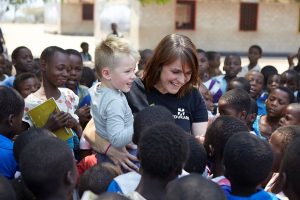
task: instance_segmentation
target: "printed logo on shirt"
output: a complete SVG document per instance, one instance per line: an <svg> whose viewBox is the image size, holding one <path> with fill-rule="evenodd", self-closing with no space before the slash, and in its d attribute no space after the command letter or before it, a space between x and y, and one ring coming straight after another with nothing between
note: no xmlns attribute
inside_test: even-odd
<svg viewBox="0 0 300 200"><path fill-rule="evenodd" d="M178 108L177 115L173 115L174 119L180 119L189 120L189 117L185 115L185 109L183 108Z"/></svg>

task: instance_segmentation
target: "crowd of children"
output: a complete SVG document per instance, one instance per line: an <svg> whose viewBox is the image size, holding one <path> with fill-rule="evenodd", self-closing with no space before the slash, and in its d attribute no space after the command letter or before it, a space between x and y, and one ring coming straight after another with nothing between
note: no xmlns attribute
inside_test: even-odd
<svg viewBox="0 0 300 200"><path fill-rule="evenodd" d="M280 75L273 65L261 67L258 60L263 56L263 49L257 45L251 45L248 51L249 65L242 66L239 54L229 54L225 56L223 70L220 69L220 52L198 50L188 37L178 34L170 34L163 38L154 50L148 49L139 52L125 39L111 34L97 46L95 53L95 68L84 65L93 58L88 52L88 44L84 42L80 45L82 52L72 49L65 49L55 46L46 47L38 58L34 59L29 48L24 46L17 47L11 54L11 64L4 54L0 56L0 199L72 199L77 200L82 199L181 200L190 199L235 200L258 199L273 200L300 199L300 189L298 184L300 176L300 92L300 48L298 54L288 56L290 67ZM52 111L42 126L38 127L30 114L31 110L52 98L56 101L57 108ZM70 129L72 135L66 139L60 138L56 131L61 129ZM16 73L11 75L11 65L15 67ZM292 62L295 57L299 59L297 66Z"/></svg>

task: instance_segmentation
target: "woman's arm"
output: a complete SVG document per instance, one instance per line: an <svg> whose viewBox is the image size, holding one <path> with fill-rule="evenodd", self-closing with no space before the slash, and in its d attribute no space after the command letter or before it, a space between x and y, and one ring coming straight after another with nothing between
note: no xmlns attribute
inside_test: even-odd
<svg viewBox="0 0 300 200"><path fill-rule="evenodd" d="M196 137L200 137L198 136L204 137L205 135L208 123L209 122L199 122L195 123L192 123L192 134Z"/></svg>
<svg viewBox="0 0 300 200"><path fill-rule="evenodd" d="M137 161L136 157L128 153L125 148L121 150L117 149L112 146L109 147L109 142L99 136L100 135L96 133L96 130L93 119L91 119L86 126L83 132L83 134L85 138L90 144L94 150L100 153L105 153L106 151L106 154L116 165L121 166L125 169L129 171L138 170L137 166L131 161Z"/></svg>

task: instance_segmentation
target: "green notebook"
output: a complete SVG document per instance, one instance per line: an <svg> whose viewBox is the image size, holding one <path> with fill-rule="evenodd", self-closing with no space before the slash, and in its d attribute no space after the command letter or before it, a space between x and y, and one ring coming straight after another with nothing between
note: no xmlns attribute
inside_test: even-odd
<svg viewBox="0 0 300 200"><path fill-rule="evenodd" d="M51 113L52 113L56 110L60 111L60 109L58 107L54 98L49 98L48 100L32 109L29 112L28 110L28 114L32 121L35 127L41 128L42 127L45 125ZM53 132L56 136L62 140L66 141L67 140L73 136L72 130L69 128L63 127Z"/></svg>

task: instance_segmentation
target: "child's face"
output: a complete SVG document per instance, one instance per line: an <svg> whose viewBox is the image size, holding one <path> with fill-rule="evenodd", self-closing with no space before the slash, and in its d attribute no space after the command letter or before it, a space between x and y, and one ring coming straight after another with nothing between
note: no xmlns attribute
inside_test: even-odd
<svg viewBox="0 0 300 200"><path fill-rule="evenodd" d="M271 145L274 156L273 168L273 172L278 172L280 167L280 165L284 151L283 146L283 135L277 131L276 131L274 132L273 132L269 140L269 142Z"/></svg>
<svg viewBox="0 0 300 200"><path fill-rule="evenodd" d="M224 71L226 72L226 76L232 77L236 77L236 75L240 72L241 68L241 60L236 56L229 56L226 60L225 58L224 67Z"/></svg>
<svg viewBox="0 0 300 200"><path fill-rule="evenodd" d="M16 60L13 60L13 63L16 68L21 72L33 72L34 68L34 62L32 54L30 50L26 48L23 48L19 50Z"/></svg>
<svg viewBox="0 0 300 200"><path fill-rule="evenodd" d="M119 90L123 92L129 92L132 85L133 80L136 78L135 72L136 64L137 64L135 60L131 57L127 55L124 55L119 58L118 57L114 63L114 68L110 70L111 80L110 79L111 84L114 88Z"/></svg>
<svg viewBox="0 0 300 200"><path fill-rule="evenodd" d="M258 49L256 48L250 48L248 54L248 56L250 63L256 64L259 58L261 58L261 55Z"/></svg>
<svg viewBox="0 0 300 200"><path fill-rule="evenodd" d="M70 55L70 64L71 68L68 80L67 79L66 85L69 89L74 90L76 89L76 87L80 80L82 75L83 64L82 63L81 58L75 55Z"/></svg>
<svg viewBox="0 0 300 200"><path fill-rule="evenodd" d="M249 80L251 88L250 89L250 96L255 99L259 98L258 97L261 93L263 89L264 79L263 75L259 72L255 71L251 71L246 75L246 79Z"/></svg>
<svg viewBox="0 0 300 200"><path fill-rule="evenodd" d="M208 89L201 85L199 88L199 91L202 95L204 99L207 110L212 111L214 110L213 98L211 94Z"/></svg>
<svg viewBox="0 0 300 200"><path fill-rule="evenodd" d="M288 73L285 73L281 75L280 84L281 85L285 87L287 87L293 91L294 92L299 89L297 88L299 87L296 79L295 78L295 77Z"/></svg>
<svg viewBox="0 0 300 200"><path fill-rule="evenodd" d="M180 89L187 83L190 81L191 77L191 67L187 65L182 66L182 63L180 59L177 59L177 60L170 64L166 65L163 66L161 71L160 78L156 84L155 83L155 88L159 90L160 92L164 94L168 93L173 94L177 94Z"/></svg>
<svg viewBox="0 0 300 200"><path fill-rule="evenodd" d="M273 89L278 88L280 83L280 76L278 75L274 75L270 76L267 82L267 91L269 92Z"/></svg>
<svg viewBox="0 0 300 200"><path fill-rule="evenodd" d="M279 125L281 126L296 125L300 125L300 110L297 110L297 108L295 108L291 105L290 105L288 106L287 106L281 119L280 120Z"/></svg>
<svg viewBox="0 0 300 200"><path fill-rule="evenodd" d="M274 89L269 95L268 99L266 101L266 105L267 115L273 117L282 117L283 113L284 110L289 103L289 95L285 92L281 90L277 89Z"/></svg>
<svg viewBox="0 0 300 200"><path fill-rule="evenodd" d="M24 80L20 86L19 87L19 91L23 98L25 99L29 94L33 93L38 90L38 85L37 81L39 81L35 78L31 78Z"/></svg>
<svg viewBox="0 0 300 200"><path fill-rule="evenodd" d="M89 46L87 45L83 45L82 48L83 53L84 52L88 52L89 50Z"/></svg>
<svg viewBox="0 0 300 200"><path fill-rule="evenodd" d="M47 82L48 82L56 86L57 87L63 87L65 84L69 76L70 70L70 62L69 55L59 52L55 52L49 63L46 63L44 76L46 76Z"/></svg>
<svg viewBox="0 0 300 200"><path fill-rule="evenodd" d="M221 115L226 115L235 117L239 119L240 119L245 120L243 119L242 119L242 115L241 112L240 112L235 109L225 101L221 99L220 99L218 103L218 108L220 116Z"/></svg>
<svg viewBox="0 0 300 200"><path fill-rule="evenodd" d="M202 75L205 71L206 73L208 69L209 64L208 66L208 61L206 55L205 57L204 53L197 53L198 58L199 62L199 71Z"/></svg>

